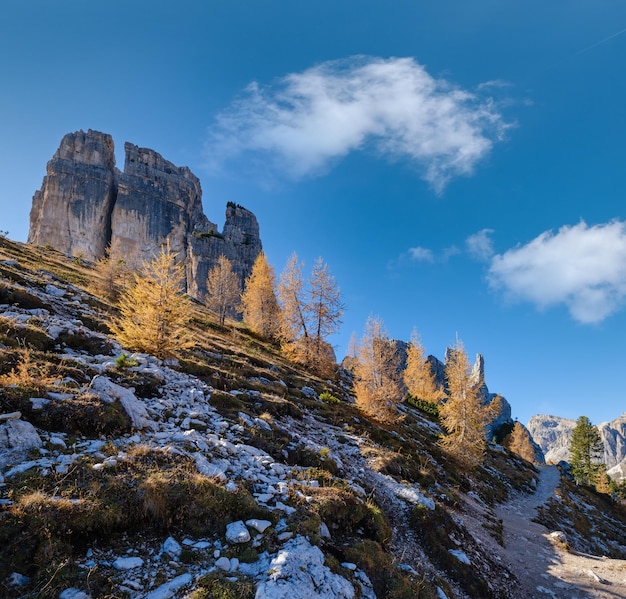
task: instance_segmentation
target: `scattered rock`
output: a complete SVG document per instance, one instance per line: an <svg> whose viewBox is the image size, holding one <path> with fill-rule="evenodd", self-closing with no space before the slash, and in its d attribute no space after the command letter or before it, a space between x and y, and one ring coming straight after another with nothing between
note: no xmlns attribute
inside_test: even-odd
<svg viewBox="0 0 626 599"><path fill-rule="evenodd" d="M249 542L251 538L250 534L243 521L237 521L231 523L227 525L226 532L226 538L228 542L238 544Z"/></svg>
<svg viewBox="0 0 626 599"><path fill-rule="evenodd" d="M162 585L145 595L144 599L170 599L176 594L178 590L192 582L192 577L190 573L185 573Z"/></svg>
<svg viewBox="0 0 626 599"><path fill-rule="evenodd" d="M260 533L264 533L267 528L271 526L272 523L270 521L266 520L250 519L245 522L246 526L250 527L254 529Z"/></svg>
<svg viewBox="0 0 626 599"><path fill-rule="evenodd" d="M356 595L354 587L348 580L332 572L324 563L324 557L320 549L310 544L306 538L298 537L287 543L270 563L268 579L263 581L258 585L255 599L308 599L315 597L322 599L353 599Z"/></svg>
<svg viewBox="0 0 626 599"><path fill-rule="evenodd" d="M164 543L161 551L168 554L173 557L179 557L182 551L181 545L172 537L168 537Z"/></svg>
<svg viewBox="0 0 626 599"><path fill-rule="evenodd" d="M116 559L113 563L113 568L120 570L128 570L140 567L144 564L143 559L136 557L121 557Z"/></svg>
<svg viewBox="0 0 626 599"><path fill-rule="evenodd" d="M466 564L467 565L471 565L471 562L469 558L463 551L450 549L449 553L455 557L462 563Z"/></svg>

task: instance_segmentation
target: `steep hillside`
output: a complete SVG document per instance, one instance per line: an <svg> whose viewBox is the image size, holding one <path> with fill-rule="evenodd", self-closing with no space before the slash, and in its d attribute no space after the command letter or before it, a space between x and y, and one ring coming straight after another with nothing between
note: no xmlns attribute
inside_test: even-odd
<svg viewBox="0 0 626 599"><path fill-rule="evenodd" d="M239 323L221 328L203 306L195 304L191 330L196 346L166 364L148 355L127 355L108 332L116 308L90 291L94 273L89 265L49 249L19 244L0 237L0 594L6 598L31 597L226 598L392 597L407 598L519 597L521 569L509 561L501 545L507 524L497 506L511 497L531 495L538 482L537 469L501 446L492 446L482 467L470 473L443 453L436 443L441 431L437 422L407 404L401 407L405 419L393 426L377 424L354 408L349 376L325 381L286 360L277 346L255 337Z"/></svg>

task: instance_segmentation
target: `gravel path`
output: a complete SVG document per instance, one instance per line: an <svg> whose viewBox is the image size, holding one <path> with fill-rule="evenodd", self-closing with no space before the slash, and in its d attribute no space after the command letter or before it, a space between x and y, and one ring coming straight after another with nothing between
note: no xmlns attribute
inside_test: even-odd
<svg viewBox="0 0 626 599"><path fill-rule="evenodd" d="M545 503L553 494L559 484L560 476L556 466L546 466L541 469L539 483L534 495L518 495L498 508L497 513L504 523L504 548L501 555L520 582L518 599L549 597L564 599L596 598L601 599L626 599L626 561L616 560L567 551L553 544L548 538L549 530L531 520L536 516L537 507Z"/></svg>

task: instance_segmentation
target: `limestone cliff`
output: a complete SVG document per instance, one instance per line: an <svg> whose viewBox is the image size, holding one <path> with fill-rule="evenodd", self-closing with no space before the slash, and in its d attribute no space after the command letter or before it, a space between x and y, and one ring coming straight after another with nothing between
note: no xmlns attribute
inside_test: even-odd
<svg viewBox="0 0 626 599"><path fill-rule="evenodd" d="M569 446L572 433L576 425L576 420L543 415L536 415L531 418L527 426L533 438L540 446L544 452L546 461L555 463L561 460L569 461L570 457ZM597 426L604 448L603 460L606 465L608 473L611 477L618 480L626 478L626 413L611 421L602 423Z"/></svg>
<svg viewBox="0 0 626 599"><path fill-rule="evenodd" d="M102 257L109 245L133 267L148 259L168 240L171 247L187 265L187 292L200 300L206 292L206 280L208 272L222 254L230 259L242 283L249 274L255 259L262 249L258 224L254 215L243 207L229 203L226 212L226 221L222 232L203 213L200 180L186 167L177 167L155 151L126 143L124 172L115 167L114 142L110 135L90 130L67 134L48 165L41 189L34 194L28 242L40 245L50 245L67 254L93 260Z"/></svg>
<svg viewBox="0 0 626 599"><path fill-rule="evenodd" d="M569 461L570 457L569 446L572 432L576 424L575 420L548 415L535 415L528 421L527 428L534 440L541 448L543 452L547 463L557 463L560 461Z"/></svg>
<svg viewBox="0 0 626 599"><path fill-rule="evenodd" d="M103 255L111 235L111 215L115 201L115 184L116 172L113 140L110 135L89 130L69 134L64 137L60 146L47 166L47 172L40 190L34 194L30 220L29 242L40 245L49 245L69 255L81 255L93 259Z"/></svg>

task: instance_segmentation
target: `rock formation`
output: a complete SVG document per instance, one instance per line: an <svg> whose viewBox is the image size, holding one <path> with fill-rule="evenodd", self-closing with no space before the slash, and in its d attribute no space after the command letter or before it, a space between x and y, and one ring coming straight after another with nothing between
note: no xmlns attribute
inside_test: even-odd
<svg viewBox="0 0 626 599"><path fill-rule="evenodd" d="M544 415L536 415L531 418L527 427L535 441L539 444L544 453L547 462L556 463L561 460L569 461L570 457L569 446L573 430L576 425L576 420ZM601 423L597 427L604 446L604 461L609 475L617 480L626 478L626 412L613 421Z"/></svg>
<svg viewBox="0 0 626 599"><path fill-rule="evenodd" d="M548 415L536 415L531 418L526 426L534 440L541 447L547 463L557 463L560 461L569 461L570 457L569 446L572 432L576 424L575 420Z"/></svg>
<svg viewBox="0 0 626 599"><path fill-rule="evenodd" d="M124 172L115 167L114 143L110 135L90 130L67 134L48 165L41 189L34 194L30 220L29 243L51 246L67 254L94 261L102 257L109 246L133 268L151 257L168 239L171 247L187 265L187 292L200 300L206 292L207 273L222 253L230 259L243 284L261 247L258 224L254 215L243 207L229 203L226 212L226 221L222 232L203 214L201 185L198 179L187 167L177 167L154 151L126 143Z"/></svg>

